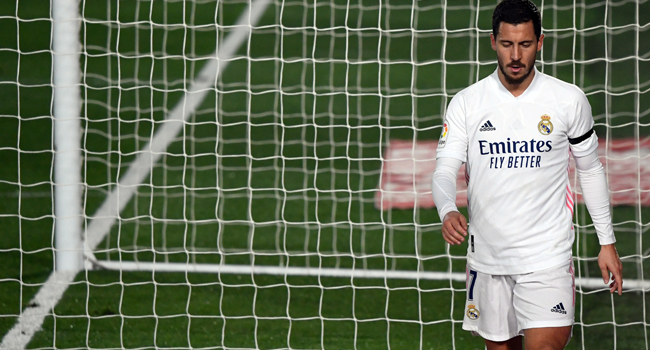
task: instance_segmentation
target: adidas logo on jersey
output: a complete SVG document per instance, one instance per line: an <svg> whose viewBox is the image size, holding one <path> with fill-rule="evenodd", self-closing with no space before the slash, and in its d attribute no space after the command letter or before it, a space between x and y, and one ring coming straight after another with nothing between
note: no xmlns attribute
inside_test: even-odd
<svg viewBox="0 0 650 350"><path fill-rule="evenodd" d="M551 309L551 313L552 312L563 314L567 314L567 312L564 307L562 303L560 303Z"/></svg>
<svg viewBox="0 0 650 350"><path fill-rule="evenodd" d="M489 120L478 130L482 132L485 131L495 131L496 129Z"/></svg>

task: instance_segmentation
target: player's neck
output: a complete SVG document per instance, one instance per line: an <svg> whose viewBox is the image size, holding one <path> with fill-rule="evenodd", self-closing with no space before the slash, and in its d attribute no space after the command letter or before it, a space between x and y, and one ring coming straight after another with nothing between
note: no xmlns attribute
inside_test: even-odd
<svg viewBox="0 0 650 350"><path fill-rule="evenodd" d="M536 73L534 67L529 75L521 83L517 84L511 84L507 82L505 77L503 73L499 68L498 75L499 79L502 84L514 97L518 97L523 94L526 90L531 84L533 80Z"/></svg>

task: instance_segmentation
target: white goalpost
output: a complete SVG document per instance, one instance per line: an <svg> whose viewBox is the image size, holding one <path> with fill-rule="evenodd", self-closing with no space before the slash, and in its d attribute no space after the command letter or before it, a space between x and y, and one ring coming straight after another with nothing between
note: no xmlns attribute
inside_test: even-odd
<svg viewBox="0 0 650 350"><path fill-rule="evenodd" d="M430 188L438 138L447 104L458 91L495 71L497 60L489 45L492 12L498 0L435 1L297 0L51 0L49 18L24 18L20 0L13 14L0 17L20 23L51 21L52 150L52 228L53 272L27 304L21 301L20 312L0 316L16 318L16 323L4 336L0 348L114 348L377 348L464 348L468 339L459 333L464 311L457 308L465 293L465 247L451 247L443 242ZM601 159L608 175L615 232L625 271L624 297L609 299L597 263L597 238L582 199L573 166L569 169L575 204L576 326L578 348L593 348L589 336L600 331L616 347L648 345L645 301L650 282L644 278L650 246L643 238L650 225L650 138L647 103L650 49L643 39L650 34L649 1L534 0L542 12L545 44L537 62L539 70L581 87L593 106ZM458 177L458 206L467 206L464 169ZM9 116L21 122L26 120L19 111ZM18 219L39 220L18 212ZM137 333L154 335L140 342ZM417 312L403 316L413 303ZM375 322L387 325L367 331ZM385 343L373 343L386 332ZM21 29L19 36L36 35ZM18 77L8 84L23 85Z"/></svg>
<svg viewBox="0 0 650 350"><path fill-rule="evenodd" d="M54 140L55 154L54 175L55 201L54 205L56 218L55 229L56 271L81 271L83 261L82 238L82 188L81 125L80 121L81 105L80 85L81 81L79 32L81 19L78 12L79 0L54 0L52 5L53 33L52 47L53 51L54 113Z"/></svg>

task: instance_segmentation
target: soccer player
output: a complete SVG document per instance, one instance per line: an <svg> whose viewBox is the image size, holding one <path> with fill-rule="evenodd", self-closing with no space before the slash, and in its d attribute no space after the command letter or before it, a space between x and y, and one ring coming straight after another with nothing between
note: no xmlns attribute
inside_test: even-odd
<svg viewBox="0 0 650 350"><path fill-rule="evenodd" d="M597 139L590 105L584 93L575 86L539 72L535 67L536 53L542 49L541 18L537 8L530 0L503 0L493 12L491 44L497 55L498 67L494 73L460 92L450 102L438 148L432 187L434 199L443 223L442 235L449 244L456 245L468 240L467 267L467 295L463 328L483 337L488 349L522 349L522 335L526 350L563 349L570 339L575 309L575 286L572 260L573 230L573 200L567 172L570 154L574 157L585 203L594 224L601 247L598 262L604 282L609 284L610 292L622 293L622 265L614 245L615 239L609 211L609 197L605 174L597 153ZM469 230L466 218L455 207L457 172L465 161L468 187Z"/></svg>

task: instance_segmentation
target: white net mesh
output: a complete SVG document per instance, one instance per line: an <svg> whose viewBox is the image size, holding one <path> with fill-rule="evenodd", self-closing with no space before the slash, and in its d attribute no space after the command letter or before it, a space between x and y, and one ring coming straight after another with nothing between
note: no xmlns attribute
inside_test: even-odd
<svg viewBox="0 0 650 350"><path fill-rule="evenodd" d="M88 256L99 269L80 274L31 341L30 348L146 348L373 349L468 349L481 348L482 341L459 329L464 311L465 247L446 247L440 233L440 223L431 200L429 187L435 145L446 106L453 94L493 72L497 61L488 41L495 1L253 1L84 1L80 2L82 62L84 207ZM628 287L623 297L610 298L604 290L586 286L601 275L597 265L598 242L584 206L576 206L576 270L580 280L574 337L568 348L585 349L648 348L645 285L649 193L648 80L650 3L646 1L546 1L536 2L542 11L545 43L537 64L541 71L582 87L591 102L614 203L613 217ZM35 213L29 198L41 198L33 207L51 208L51 174L42 179L19 172L32 152L50 157L34 166L35 171L51 173L52 143L34 139L30 146L13 139L4 146L8 167L20 175L2 175L3 194L9 196L5 218L13 236L0 249L12 266L0 283L0 300L11 308L1 312L0 329L8 333L19 315L47 276L42 261L52 259L53 210ZM50 7L23 0L0 6L0 24L17 32L0 40L2 91L9 97L2 124L28 138L25 129L51 134L51 111L29 111L37 86L50 86L49 59L48 43L31 43L51 24ZM46 232L31 241L29 231Z"/></svg>

